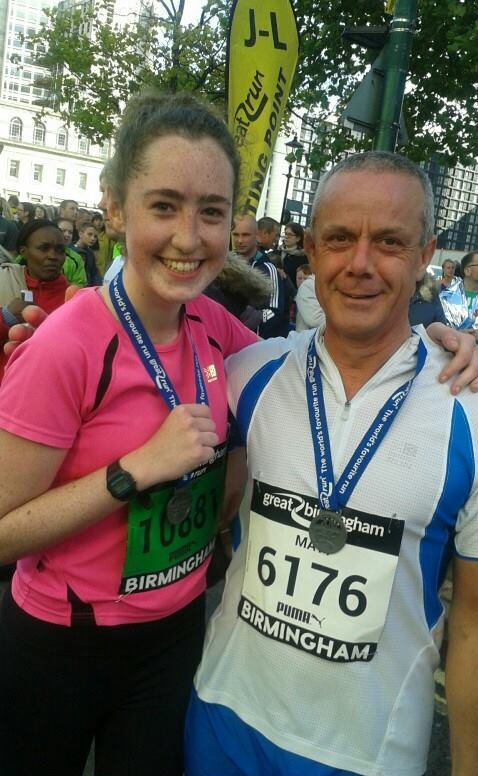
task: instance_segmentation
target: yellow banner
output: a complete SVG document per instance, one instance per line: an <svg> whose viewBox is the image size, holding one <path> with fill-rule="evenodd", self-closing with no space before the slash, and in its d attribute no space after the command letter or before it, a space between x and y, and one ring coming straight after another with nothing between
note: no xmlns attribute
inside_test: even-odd
<svg viewBox="0 0 478 776"><path fill-rule="evenodd" d="M394 8L396 0L385 0L385 12L388 14L393 15L394 11Z"/></svg>
<svg viewBox="0 0 478 776"><path fill-rule="evenodd" d="M286 104L297 63L299 40L296 22L290 0L235 0L231 15L228 52L228 122L241 157L242 167L240 193L237 209L255 216Z"/></svg>

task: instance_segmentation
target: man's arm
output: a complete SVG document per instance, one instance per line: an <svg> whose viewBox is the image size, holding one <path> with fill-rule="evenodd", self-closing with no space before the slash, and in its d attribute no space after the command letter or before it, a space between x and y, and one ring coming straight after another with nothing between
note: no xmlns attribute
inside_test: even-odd
<svg viewBox="0 0 478 776"><path fill-rule="evenodd" d="M453 585L453 596L448 625L448 647L446 669L446 686L450 731L450 741L452 760L452 776L478 776L478 561L458 559L454 562Z"/></svg>

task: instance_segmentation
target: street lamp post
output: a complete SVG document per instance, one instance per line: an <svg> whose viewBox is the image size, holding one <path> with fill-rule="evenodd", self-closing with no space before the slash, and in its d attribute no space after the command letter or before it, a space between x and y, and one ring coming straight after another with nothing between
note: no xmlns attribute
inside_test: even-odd
<svg viewBox="0 0 478 776"><path fill-rule="evenodd" d="M287 199L290 181L292 174L292 164L298 161L298 151L302 152L304 150L304 146L297 140L297 135L294 135L293 139L285 143L286 147L290 149L289 153L285 157L289 162L289 167L286 176L286 185L281 216L281 224L285 224L285 216Z"/></svg>

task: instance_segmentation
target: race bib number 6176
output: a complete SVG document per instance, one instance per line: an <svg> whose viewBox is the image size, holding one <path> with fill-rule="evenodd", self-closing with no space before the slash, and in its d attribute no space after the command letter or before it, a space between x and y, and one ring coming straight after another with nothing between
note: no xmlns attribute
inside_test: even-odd
<svg viewBox="0 0 478 776"><path fill-rule="evenodd" d="M321 506L317 499L288 491L254 480L250 519L246 570L239 608L239 616L263 635L323 658L339 662L367 661L372 659L385 623L403 532L403 520L372 515L346 508L342 511L347 533L347 543L338 553L326 554L318 551L309 539L308 527Z"/></svg>

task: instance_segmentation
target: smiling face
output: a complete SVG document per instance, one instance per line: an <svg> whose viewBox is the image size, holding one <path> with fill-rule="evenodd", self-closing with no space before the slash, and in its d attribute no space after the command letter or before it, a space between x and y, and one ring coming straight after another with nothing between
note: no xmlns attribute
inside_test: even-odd
<svg viewBox="0 0 478 776"><path fill-rule="evenodd" d="M315 274L317 296L326 313L326 340L337 342L345 340L372 344L376 341L399 345L409 333L408 306L418 280L422 277L433 254L435 243L434 237L422 246L424 196L420 183L411 175L386 171L355 170L336 173L326 185L315 215L313 232L306 232L305 247Z"/></svg>
<svg viewBox="0 0 478 776"><path fill-rule="evenodd" d="M228 247L233 193L233 174L232 165L221 148L214 140L207 138L190 140L181 136L171 135L152 140L142 156L141 170L128 182L124 203L109 202L108 211L116 232L125 233L128 261L124 271L125 287L140 315L141 309L150 310L159 304L179 311L182 304L197 297L217 275L222 267Z"/></svg>
<svg viewBox="0 0 478 776"><path fill-rule="evenodd" d="M26 262L29 275L33 278L42 281L54 280L60 275L65 258L65 245L62 233L59 229L53 226L49 227L47 226L39 229L29 236L25 245L20 247L20 253Z"/></svg>

